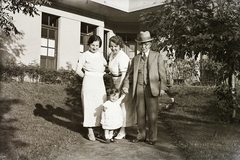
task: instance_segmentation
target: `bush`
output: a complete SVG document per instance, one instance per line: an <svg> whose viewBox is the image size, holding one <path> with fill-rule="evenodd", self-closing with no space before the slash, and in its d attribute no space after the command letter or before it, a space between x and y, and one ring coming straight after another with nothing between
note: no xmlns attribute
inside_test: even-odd
<svg viewBox="0 0 240 160"><path fill-rule="evenodd" d="M20 82L29 81L27 82L37 83L42 82L40 83L55 84L61 84L72 85L72 87L76 87L82 84L82 78L77 75L75 71L70 68L66 69L62 68L57 71L58 70L53 70L45 68L41 68L38 64L34 62L29 64L30 65L25 65L21 63L17 64L14 60L8 60L6 64L7 65L1 65L0 74L0 81L9 82L16 80L16 81ZM104 82L106 86L106 88L109 88L111 83L111 78L107 74L102 78L104 78Z"/></svg>
<svg viewBox="0 0 240 160"><path fill-rule="evenodd" d="M1 65L0 74L0 81L9 82L16 80L16 81L21 82L27 81L30 82L37 83L39 82L51 84L55 84L59 83L64 84L69 84L72 78L76 75L75 71L71 70L60 69L59 71L45 68L41 68L38 64L34 62L27 65L20 63L17 64L14 60L7 60L5 65Z"/></svg>

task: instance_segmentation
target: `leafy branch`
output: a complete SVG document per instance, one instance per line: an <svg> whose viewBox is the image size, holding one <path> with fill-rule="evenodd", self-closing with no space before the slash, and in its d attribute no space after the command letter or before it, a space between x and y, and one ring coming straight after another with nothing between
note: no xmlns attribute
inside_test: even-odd
<svg viewBox="0 0 240 160"><path fill-rule="evenodd" d="M0 15L0 25L1 29L5 32L6 35L10 35L11 31L12 32L16 34L21 34L21 33L16 27L13 22L13 18L10 13L16 14L17 13L21 13L34 17L34 15L39 15L38 12L37 6L41 6L45 4L46 4L50 5L51 3L47 0L3 0L3 2L0 7L1 14Z"/></svg>

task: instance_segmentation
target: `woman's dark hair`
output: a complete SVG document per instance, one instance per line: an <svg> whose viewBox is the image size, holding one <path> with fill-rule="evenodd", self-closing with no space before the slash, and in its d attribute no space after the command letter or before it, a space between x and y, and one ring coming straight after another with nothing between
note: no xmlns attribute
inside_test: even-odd
<svg viewBox="0 0 240 160"><path fill-rule="evenodd" d="M101 38L97 35L93 35L89 37L87 44L89 45L93 43L95 41L99 41L99 49L102 45L102 41Z"/></svg>
<svg viewBox="0 0 240 160"><path fill-rule="evenodd" d="M109 96L113 94L113 95L117 95L115 94L120 93L119 89L115 88L111 88L107 90L107 95Z"/></svg>
<svg viewBox="0 0 240 160"><path fill-rule="evenodd" d="M115 43L115 44L120 46L120 48L123 48L124 47L124 43L121 37L119 36L112 36L109 41L109 46L110 48L110 44L111 42Z"/></svg>

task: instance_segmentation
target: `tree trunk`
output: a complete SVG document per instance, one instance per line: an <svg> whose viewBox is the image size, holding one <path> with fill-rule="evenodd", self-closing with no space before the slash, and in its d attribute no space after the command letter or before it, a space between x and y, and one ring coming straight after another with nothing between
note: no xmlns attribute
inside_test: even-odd
<svg viewBox="0 0 240 160"><path fill-rule="evenodd" d="M236 77L234 73L232 73L231 78L231 88L232 100L233 100L232 104L233 110L231 120L232 118L232 121L233 123L236 116L236 110L237 106L236 97Z"/></svg>

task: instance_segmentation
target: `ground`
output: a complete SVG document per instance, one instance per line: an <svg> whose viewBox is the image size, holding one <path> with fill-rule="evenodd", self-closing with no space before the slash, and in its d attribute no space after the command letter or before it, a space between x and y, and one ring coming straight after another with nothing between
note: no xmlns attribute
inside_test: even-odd
<svg viewBox="0 0 240 160"><path fill-rule="evenodd" d="M163 124L159 119L158 124L158 142L154 145L150 145L144 142L136 143L132 143L130 140L136 136L136 126L127 128L127 135L126 139L118 140L107 145L103 140L98 138L96 141L90 141L86 138L80 136L75 140L77 141L69 143L66 147L59 151L59 156L55 159L60 160L67 160L65 159L74 160L104 160L108 158L116 160L120 160L124 159L129 160L146 160L144 159L153 160L179 160L183 159L181 154L178 148L173 143L173 139L168 133L167 129L166 129Z"/></svg>

